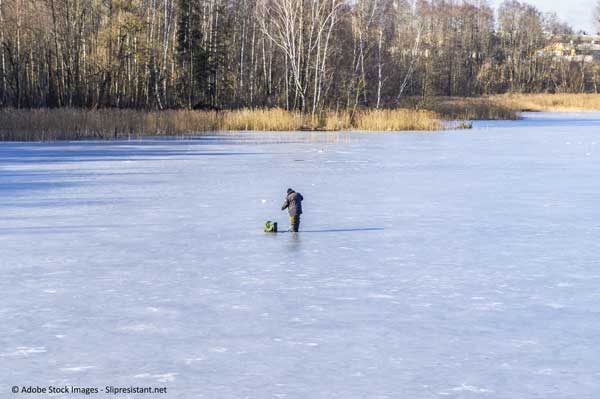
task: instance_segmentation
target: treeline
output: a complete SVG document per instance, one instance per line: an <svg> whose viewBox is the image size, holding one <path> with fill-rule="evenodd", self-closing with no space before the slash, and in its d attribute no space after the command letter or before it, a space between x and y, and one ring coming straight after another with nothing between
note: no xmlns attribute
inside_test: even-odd
<svg viewBox="0 0 600 399"><path fill-rule="evenodd" d="M553 15L544 15L533 6L513 0L501 4L496 21L493 9L483 0L62 0L0 0L0 107L110 107L154 109L177 108L206 108L277 107L315 113L323 109L345 109L391 107L400 104L405 97L466 96L511 92L597 92L600 79L600 69L597 63L571 62L540 52L555 35L573 33Z"/></svg>

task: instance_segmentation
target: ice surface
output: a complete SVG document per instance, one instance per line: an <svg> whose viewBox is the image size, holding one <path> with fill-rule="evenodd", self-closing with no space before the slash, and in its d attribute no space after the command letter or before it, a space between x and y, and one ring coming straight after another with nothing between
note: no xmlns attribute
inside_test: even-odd
<svg viewBox="0 0 600 399"><path fill-rule="evenodd" d="M535 114L520 122L478 122L472 131L388 134L244 134L188 140L0 144L0 397L9 399L12 385L168 386L168 395L92 395L101 398L435 398L590 399L600 397L600 114ZM279 210L288 186L305 195L301 233L263 234L266 219L287 227L287 216Z"/></svg>

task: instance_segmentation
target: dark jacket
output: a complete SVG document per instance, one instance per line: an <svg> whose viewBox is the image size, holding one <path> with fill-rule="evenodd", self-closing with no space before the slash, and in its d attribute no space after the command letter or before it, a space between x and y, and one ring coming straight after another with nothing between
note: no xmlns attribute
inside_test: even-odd
<svg viewBox="0 0 600 399"><path fill-rule="evenodd" d="M303 200L303 196L299 193L293 191L287 195L286 199L281 209L284 210L287 208L290 216L297 216L302 214L302 207L301 203Z"/></svg>

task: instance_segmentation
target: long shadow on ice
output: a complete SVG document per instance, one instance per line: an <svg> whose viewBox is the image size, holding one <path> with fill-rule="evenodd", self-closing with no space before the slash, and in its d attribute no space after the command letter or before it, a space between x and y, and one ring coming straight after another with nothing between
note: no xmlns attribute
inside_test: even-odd
<svg viewBox="0 0 600 399"><path fill-rule="evenodd" d="M26 209L31 208L66 208L78 206L83 206L106 205L113 204L116 202L134 202L136 199L129 197L126 198L112 197L111 198L101 199L87 199L83 200L63 198L55 199L48 199L46 198L33 200L21 200L23 199L10 200L0 199L0 207L7 207L22 208Z"/></svg>
<svg viewBox="0 0 600 399"><path fill-rule="evenodd" d="M375 227L371 228L356 228L338 229L334 229L312 230L302 230L299 232L304 233L326 233L347 232L354 232L375 231L382 231L386 229L382 228L378 228Z"/></svg>
<svg viewBox="0 0 600 399"><path fill-rule="evenodd" d="M171 172L164 172L150 171L146 172L142 171L135 171L133 172L125 171L103 170L100 172L96 169L87 172L81 171L75 171L72 169L52 169L50 170L14 170L0 171L0 177L8 179L43 179L47 178L51 179L68 178L81 179L91 177L96 178L100 176L158 176L156 175L165 176L174 175L177 173Z"/></svg>
<svg viewBox="0 0 600 399"><path fill-rule="evenodd" d="M16 182L0 183L0 192L17 191L42 190L56 189L77 187L83 185L78 182L67 182L45 181L37 181L35 182ZM1 172L0 176L2 176Z"/></svg>
<svg viewBox="0 0 600 399"><path fill-rule="evenodd" d="M0 143L0 163L8 164L15 163L19 164L36 163L40 164L77 162L128 160L152 160L167 159L171 157L231 156L248 155L258 155L262 153L239 151L224 151L219 148L205 148L206 143L185 141L157 141L151 142L143 141L131 143L118 141L105 143L101 142L32 143ZM168 144L167 148L160 148Z"/></svg>
<svg viewBox="0 0 600 399"><path fill-rule="evenodd" d="M24 234L28 235L33 234L62 233L67 233L84 231L95 230L104 230L127 227L127 225L70 225L66 226L38 226L16 227L0 227L0 235L5 235ZM147 227L151 225L143 225Z"/></svg>
<svg viewBox="0 0 600 399"><path fill-rule="evenodd" d="M122 160L147 161L167 160L171 157L182 156L190 157L209 156L233 156L256 155L262 155L261 153L239 152L226 152L210 151L204 152L196 151L150 150L111 150L107 151L97 150L90 150L72 151L72 153L65 151L48 151L32 152L24 150L20 150L9 155L2 155L2 163L15 164L25 164L32 163L37 164L60 163L95 162Z"/></svg>

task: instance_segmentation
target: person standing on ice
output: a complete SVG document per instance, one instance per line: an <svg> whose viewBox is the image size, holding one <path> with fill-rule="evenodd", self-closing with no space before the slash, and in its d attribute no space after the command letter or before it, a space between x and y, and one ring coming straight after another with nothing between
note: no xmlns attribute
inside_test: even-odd
<svg viewBox="0 0 600 399"><path fill-rule="evenodd" d="M303 196L292 189L288 187L286 199L281 209L283 210L287 209L290 217L290 231L295 232L299 231L300 220L300 216L302 213L302 206Z"/></svg>

